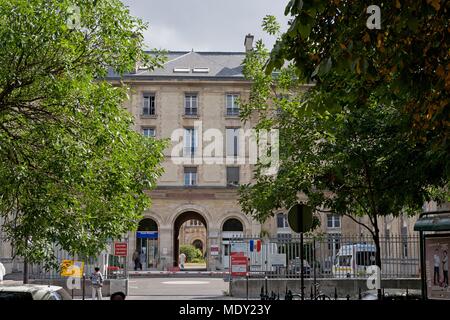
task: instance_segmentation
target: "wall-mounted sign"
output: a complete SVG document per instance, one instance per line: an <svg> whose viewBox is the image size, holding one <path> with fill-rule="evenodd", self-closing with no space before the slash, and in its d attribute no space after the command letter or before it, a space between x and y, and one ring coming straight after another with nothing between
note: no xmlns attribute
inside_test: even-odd
<svg viewBox="0 0 450 320"><path fill-rule="evenodd" d="M145 239L158 239L158 231L137 231L136 234L136 238Z"/></svg>
<svg viewBox="0 0 450 320"><path fill-rule="evenodd" d="M115 242L114 245L114 255L117 256L127 256L128 248L127 243L125 242Z"/></svg>
<svg viewBox="0 0 450 320"><path fill-rule="evenodd" d="M217 245L211 245L210 250L211 257L212 256L218 256L219 254L219 246Z"/></svg>

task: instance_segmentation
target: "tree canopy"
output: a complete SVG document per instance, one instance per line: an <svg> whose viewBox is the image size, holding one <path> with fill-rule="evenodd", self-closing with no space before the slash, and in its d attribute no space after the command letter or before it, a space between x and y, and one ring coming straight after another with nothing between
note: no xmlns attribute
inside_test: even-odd
<svg viewBox="0 0 450 320"><path fill-rule="evenodd" d="M379 216L418 213L424 202L448 194L446 172L448 164L442 161L433 150L433 143L416 139L410 132L410 116L379 91L369 91L364 98L357 94L365 80L350 72L340 74L330 70L324 74L331 74L327 80L333 79L336 88L325 86L319 78L315 84L305 84L303 73L296 60L278 65L276 70L266 64L275 52L270 53L259 40L254 50L246 55L244 73L253 83L249 101L242 103L242 116L245 121L257 114L259 128L275 128L279 130L280 169L275 176L264 175L264 164L260 163L256 166L254 182L240 187L240 203L244 211L262 222L279 210L288 208L298 201L301 194L306 196L305 203L319 210L347 216L357 223L361 223L356 217L368 216L369 224L362 224L372 235L377 248L377 265L381 267L379 244ZM278 26L272 18L266 18L263 27L272 34L277 34ZM302 52L310 50L306 46Z"/></svg>
<svg viewBox="0 0 450 320"><path fill-rule="evenodd" d="M282 66L285 60L295 63L297 74L305 81L315 80L315 90L328 93L328 95L320 95L316 101L312 102L311 108L341 108L345 105L335 98L345 96L347 108L357 108L365 104L372 94L376 94L380 103L392 105L409 116L409 123L412 135L421 142L432 141L436 156L448 162L450 83L450 27L449 23L450 5L449 1L433 0L420 1L410 0L398 0L378 1L372 4L380 6L381 20L381 29L367 29L366 22L369 17L367 10L369 5L366 1L348 0L289 0L284 13L292 17L286 32L281 35L272 50L267 72Z"/></svg>
<svg viewBox="0 0 450 320"><path fill-rule="evenodd" d="M24 256L31 262L43 262L49 265L54 264L53 245L73 253L90 257L103 249L108 239L119 237L136 226L142 212L151 204L145 190L154 187L162 169L160 165L164 143L151 138L146 138L132 130L133 118L123 107L128 88L124 86L115 87L102 80L110 68L120 73L133 70L137 61L142 61L152 68L164 61L160 55L148 56L143 51L143 32L147 25L130 15L128 9L118 0L77 1L55 0L0 0L0 217L4 219L3 229L18 255Z"/></svg>

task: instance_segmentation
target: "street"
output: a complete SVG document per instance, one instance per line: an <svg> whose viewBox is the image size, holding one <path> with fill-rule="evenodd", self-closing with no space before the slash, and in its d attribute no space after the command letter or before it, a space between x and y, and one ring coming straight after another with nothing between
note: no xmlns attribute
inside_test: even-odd
<svg viewBox="0 0 450 320"><path fill-rule="evenodd" d="M129 281L129 294L126 300L177 300L216 299L227 299L226 294L228 291L228 283L220 278L208 278L131 278Z"/></svg>

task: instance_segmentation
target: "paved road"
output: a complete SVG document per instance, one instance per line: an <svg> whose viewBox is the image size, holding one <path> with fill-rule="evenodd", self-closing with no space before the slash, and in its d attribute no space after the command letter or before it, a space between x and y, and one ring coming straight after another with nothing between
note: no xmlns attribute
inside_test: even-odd
<svg viewBox="0 0 450 320"><path fill-rule="evenodd" d="M126 300L176 300L217 299L225 299L230 298L225 295L229 288L229 284L220 278L204 278L199 277L195 278L131 278L129 281L129 294Z"/></svg>

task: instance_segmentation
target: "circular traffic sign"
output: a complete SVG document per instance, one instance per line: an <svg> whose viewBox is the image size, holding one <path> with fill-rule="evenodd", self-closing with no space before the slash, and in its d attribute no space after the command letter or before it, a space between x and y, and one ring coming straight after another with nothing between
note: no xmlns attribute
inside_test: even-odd
<svg viewBox="0 0 450 320"><path fill-rule="evenodd" d="M288 223L291 229L297 233L306 232L310 231L312 227L313 221L313 209L310 207L300 203L297 203L289 209L288 214Z"/></svg>

